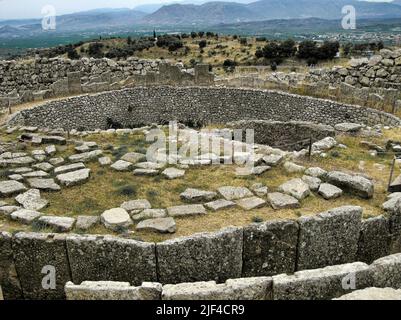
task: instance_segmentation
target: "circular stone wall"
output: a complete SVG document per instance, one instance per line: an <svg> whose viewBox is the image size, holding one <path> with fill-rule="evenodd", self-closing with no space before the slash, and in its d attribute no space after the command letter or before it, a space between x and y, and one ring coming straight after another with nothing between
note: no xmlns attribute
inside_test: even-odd
<svg viewBox="0 0 401 320"><path fill-rule="evenodd" d="M9 125L30 125L42 127L85 130L104 129L112 127L136 127L152 123L162 124L174 120L191 125L202 125L216 123L224 123L232 121L245 120L307 121L332 125L345 122L352 122L370 125L381 124L391 126L401 126L401 120L395 116L377 110L339 103L327 100L308 97L274 91L215 87L179 87L159 86L157 87L139 87L90 95L79 96L45 103L37 107L16 113L9 121Z"/></svg>

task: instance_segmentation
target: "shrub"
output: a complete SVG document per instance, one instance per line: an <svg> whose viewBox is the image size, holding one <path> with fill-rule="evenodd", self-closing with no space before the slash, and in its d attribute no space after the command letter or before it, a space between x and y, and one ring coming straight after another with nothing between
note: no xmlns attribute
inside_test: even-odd
<svg viewBox="0 0 401 320"><path fill-rule="evenodd" d="M199 48L202 49L206 47L207 45L207 44L206 40L201 40L199 43Z"/></svg>
<svg viewBox="0 0 401 320"><path fill-rule="evenodd" d="M132 185L124 185L126 186L119 187L116 191L116 193L122 196L126 196L128 197L135 196L137 192L136 188Z"/></svg>
<svg viewBox="0 0 401 320"><path fill-rule="evenodd" d="M255 216L252 218L252 222L257 223L262 223L263 221L263 219L261 217Z"/></svg>

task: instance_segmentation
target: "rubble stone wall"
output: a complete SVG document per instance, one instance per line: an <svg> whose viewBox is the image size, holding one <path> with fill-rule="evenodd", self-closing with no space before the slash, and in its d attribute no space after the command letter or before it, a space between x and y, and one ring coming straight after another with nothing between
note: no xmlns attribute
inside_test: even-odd
<svg viewBox="0 0 401 320"><path fill-rule="evenodd" d="M243 120L305 121L332 125L347 122L359 123L369 125L378 125L399 126L401 122L399 118L387 113L372 109L330 101L275 91L209 87L183 87L156 86L152 87L139 87L96 94L79 96L45 103L34 108L15 113L8 124L12 125L20 124L33 126L83 130L108 129L111 122L126 128L135 127L153 123L163 124L173 120L187 124L192 123L204 124L222 123Z"/></svg>

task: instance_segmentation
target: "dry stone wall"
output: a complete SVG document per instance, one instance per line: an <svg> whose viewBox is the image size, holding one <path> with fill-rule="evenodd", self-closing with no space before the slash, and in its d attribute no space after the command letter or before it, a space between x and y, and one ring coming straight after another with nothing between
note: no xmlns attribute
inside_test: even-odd
<svg viewBox="0 0 401 320"><path fill-rule="evenodd" d="M224 123L241 120L251 120L255 119L281 121L307 121L332 125L347 122L359 123L369 125L377 125L400 126L400 119L387 113L372 109L337 103L332 101L267 90L260 90L206 87L182 87L156 86L154 87L139 87L90 95L81 96L49 102L28 110L24 110L15 114L9 122L10 125L33 125L33 126L82 130L109 129L110 123L117 124L121 127L137 127L146 124L156 123L163 124L171 120L175 120L187 124L197 124Z"/></svg>
<svg viewBox="0 0 401 320"><path fill-rule="evenodd" d="M101 59L85 58L78 60L73 60L57 58L50 59L44 58L16 61L0 61L0 109L15 105L28 102L63 96L106 91L141 85L169 84L174 85L213 85L215 76L209 71L209 66L200 64L193 69L184 70L181 64L173 65L163 60L149 60L134 58L116 61L105 58Z"/></svg>
<svg viewBox="0 0 401 320"><path fill-rule="evenodd" d="M4 296L8 299L24 298L35 299L65 299L64 285L68 282L78 285L85 281L114 281L130 283L129 287L124 289L124 295L131 294L138 298L138 289L132 291L130 286L143 286L143 282L178 284L184 282L212 281L204 290L221 292L212 297L226 297L230 290L252 283L251 277L261 277L258 288L264 290L271 287L265 277L273 277L273 289L276 282L276 292L283 292L278 297L303 297L307 294L304 288L312 288L318 275L327 280L315 296L319 298L337 297L342 291L333 283L348 270L354 269L361 272L365 280L366 267L365 263L353 261L370 261L388 253L394 253L392 242L381 240L399 238L401 233L395 234L389 223L389 217L383 217L380 226L365 228L366 224L372 225L372 220L361 221L361 207L344 206L309 218L302 217L295 221L274 220L241 228L231 227L213 233L203 233L155 244L108 236L82 235L63 235L32 233L18 233L13 236L7 232L0 233L0 267L0 282ZM42 288L43 266L53 265L58 271L56 290L49 291ZM388 260L379 260L372 264L384 274L401 267L401 253ZM269 297L271 293L252 292L249 297ZM226 280L248 276L248 280L232 282ZM385 275L377 275L379 282L387 285ZM323 267L322 271L311 272L302 270ZM401 216L401 205L392 214ZM391 285L401 285L400 279L395 278ZM344 263L346 267L327 267ZM377 247L378 241L384 247ZM238 293L232 297L240 297Z"/></svg>
<svg viewBox="0 0 401 320"><path fill-rule="evenodd" d="M86 281L78 285L68 282L65 287L66 297L70 300L100 299L107 300L189 300L324 300L335 299L347 294L367 288L386 288L401 289L401 254L394 254L374 261L371 265L361 262L357 262L295 272L294 274L282 274L271 277L254 277L229 279L223 283L217 283L213 281L172 284L144 283L140 287L135 287L123 282L94 282ZM375 298L375 294L371 298Z"/></svg>

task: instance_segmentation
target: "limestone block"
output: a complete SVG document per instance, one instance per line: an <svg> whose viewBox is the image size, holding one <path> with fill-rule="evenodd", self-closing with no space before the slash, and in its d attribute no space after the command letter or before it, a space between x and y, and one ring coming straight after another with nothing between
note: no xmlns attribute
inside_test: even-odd
<svg viewBox="0 0 401 320"><path fill-rule="evenodd" d="M134 240L119 238L111 236L101 236L89 235L85 236L75 235L71 235L67 237L67 245L73 281L75 283L80 283L84 281L123 281L128 282L134 285L139 285L144 281L157 281L156 268L155 243L151 243L141 242Z"/></svg>
<svg viewBox="0 0 401 320"><path fill-rule="evenodd" d="M361 227L362 208L355 206L345 206L333 209L313 216L305 216L297 219L300 227L298 247L298 260L297 262L298 270L310 269L350 262L355 261L358 248L358 243Z"/></svg>
<svg viewBox="0 0 401 320"><path fill-rule="evenodd" d="M239 228L230 227L219 231L211 233L201 233L186 237L169 240L156 244L157 252L159 281L163 283L168 283L173 284L182 282L197 281L205 281L214 280L218 282L224 281L230 278L237 278L241 276L242 262L243 230Z"/></svg>

